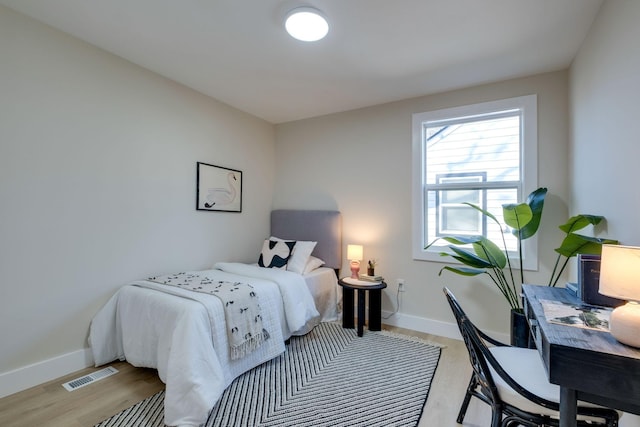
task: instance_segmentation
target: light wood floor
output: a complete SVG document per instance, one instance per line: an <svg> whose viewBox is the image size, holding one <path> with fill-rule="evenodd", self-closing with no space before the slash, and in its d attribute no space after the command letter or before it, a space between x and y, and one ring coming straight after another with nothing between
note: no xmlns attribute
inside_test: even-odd
<svg viewBox="0 0 640 427"><path fill-rule="evenodd" d="M83 427L92 426L114 414L163 389L164 385L159 379L155 370L135 368L125 362L109 364L121 372L71 392L66 391L61 384L97 370L89 368L7 397L0 399L0 426L7 427ZM418 427L439 427L458 426L455 419L470 376L471 370L463 342L392 327L384 328L419 337L445 345L440 360L420 423ZM489 425L490 411L487 406L473 399L463 425L469 427L480 427Z"/></svg>

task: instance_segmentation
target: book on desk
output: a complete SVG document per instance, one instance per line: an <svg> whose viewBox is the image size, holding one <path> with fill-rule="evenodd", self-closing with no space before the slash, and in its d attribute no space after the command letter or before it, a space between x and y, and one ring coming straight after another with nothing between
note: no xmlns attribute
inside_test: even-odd
<svg viewBox="0 0 640 427"><path fill-rule="evenodd" d="M539 299L547 322L562 325L609 332L609 324L612 309L610 308L585 304L574 304L555 300Z"/></svg>
<svg viewBox="0 0 640 427"><path fill-rule="evenodd" d="M358 279L354 279L350 277L347 277L341 280L347 283L357 285L376 285L381 284L384 280L384 278L380 276L372 276L360 275Z"/></svg>
<svg viewBox="0 0 640 427"><path fill-rule="evenodd" d="M359 280L363 281L374 282L379 282L377 283L384 281L384 279L382 276L370 275L359 275Z"/></svg>

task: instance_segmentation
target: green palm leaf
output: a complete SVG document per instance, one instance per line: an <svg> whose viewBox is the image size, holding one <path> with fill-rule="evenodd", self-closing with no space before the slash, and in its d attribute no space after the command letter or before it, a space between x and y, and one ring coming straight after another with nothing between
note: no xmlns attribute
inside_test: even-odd
<svg viewBox="0 0 640 427"><path fill-rule="evenodd" d="M441 275L443 270L447 270L460 275L467 276L476 276L485 273L485 270L474 269L470 268L463 267L445 266L440 271L439 275Z"/></svg>
<svg viewBox="0 0 640 427"><path fill-rule="evenodd" d="M547 188L538 188L529 195L525 203L530 207L532 215L531 219L521 226L519 236L520 240L525 240L535 235L539 227L543 211L545 198L547 193Z"/></svg>
<svg viewBox="0 0 640 427"><path fill-rule="evenodd" d="M560 229L566 233L571 233L582 229L590 225L597 226L604 218L603 216L589 215L585 214L581 214L572 217L564 224L559 226Z"/></svg>
<svg viewBox="0 0 640 427"><path fill-rule="evenodd" d="M452 244L457 245L473 244L481 241L486 238L482 236L472 235L474 236L464 236L454 235L450 236L447 236L440 238Z"/></svg>
<svg viewBox="0 0 640 427"><path fill-rule="evenodd" d="M518 238L520 235L520 231L533 219L533 213L529 205L525 203L518 204L507 204L503 205L503 216L506 224L513 229L512 233Z"/></svg>
<svg viewBox="0 0 640 427"><path fill-rule="evenodd" d="M473 244L474 250L478 257L485 260L487 262L493 267L496 267L502 269L507 265L507 259L505 253L501 248L494 243L488 239L483 237L481 240Z"/></svg>
<svg viewBox="0 0 640 427"><path fill-rule="evenodd" d="M562 242L560 247L555 249L556 252L565 257L570 258L579 254L589 254L600 255L602 250L602 244L618 244L618 240L596 238L594 237L586 236L574 233L569 233Z"/></svg>
<svg viewBox="0 0 640 427"><path fill-rule="evenodd" d="M455 259L465 265L475 268L490 268L494 266L488 259L481 257L465 249L460 248L453 246L448 247L456 254L451 256Z"/></svg>

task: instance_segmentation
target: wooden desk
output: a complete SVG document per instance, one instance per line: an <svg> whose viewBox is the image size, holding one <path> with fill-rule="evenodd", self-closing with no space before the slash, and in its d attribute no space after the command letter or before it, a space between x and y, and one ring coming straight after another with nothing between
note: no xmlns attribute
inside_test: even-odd
<svg viewBox="0 0 640 427"><path fill-rule="evenodd" d="M544 362L550 383L560 385L560 427L576 427L576 401L581 400L590 402L640 415L640 350L620 343L607 332L549 323L546 321L540 300L552 300L575 304L581 304L580 300L565 289L545 286L522 285L525 310L536 346Z"/></svg>

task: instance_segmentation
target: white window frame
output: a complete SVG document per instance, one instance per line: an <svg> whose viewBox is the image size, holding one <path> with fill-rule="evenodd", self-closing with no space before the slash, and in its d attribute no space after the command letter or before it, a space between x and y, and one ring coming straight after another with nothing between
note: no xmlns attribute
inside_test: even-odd
<svg viewBox="0 0 640 427"><path fill-rule="evenodd" d="M531 192L538 188L537 169L538 162L537 121L537 95L529 95L512 98L413 114L412 119L412 259L445 263L455 262L452 258L439 255L441 251L447 251L446 242L441 241L442 246L433 247L426 251L423 247L432 242L426 242L425 182L426 174L424 161L426 152L425 142L423 138L423 128L426 123L450 119L469 118L501 111L516 110L521 111L520 182L518 201L522 202ZM523 263L525 270L538 270L537 246L538 247L537 235L523 241ZM510 253L510 258L517 259L518 253Z"/></svg>

